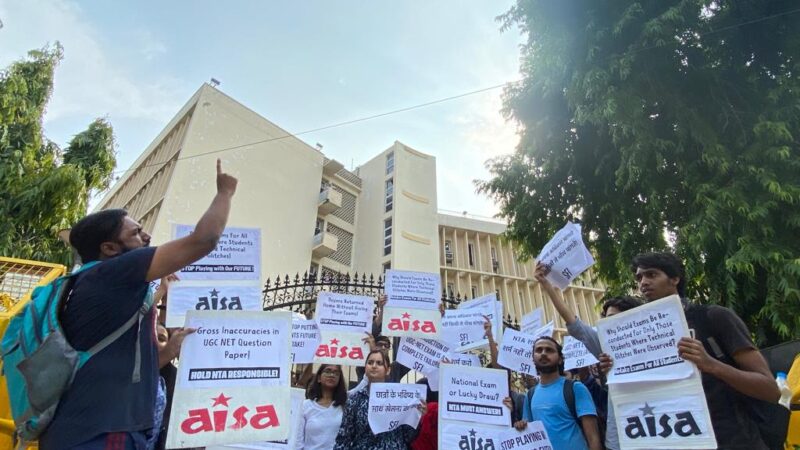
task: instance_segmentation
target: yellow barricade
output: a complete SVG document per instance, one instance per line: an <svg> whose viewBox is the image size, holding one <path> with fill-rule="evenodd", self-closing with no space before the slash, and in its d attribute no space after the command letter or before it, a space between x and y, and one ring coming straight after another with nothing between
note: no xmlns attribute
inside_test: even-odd
<svg viewBox="0 0 800 450"><path fill-rule="evenodd" d="M11 318L23 309L30 299L31 292L35 287L49 283L65 273L67 268L62 265L26 260L0 257L0 337L4 334ZM14 427L6 387L5 377L0 376L0 449L12 449ZM28 447L30 450L37 447L33 445Z"/></svg>

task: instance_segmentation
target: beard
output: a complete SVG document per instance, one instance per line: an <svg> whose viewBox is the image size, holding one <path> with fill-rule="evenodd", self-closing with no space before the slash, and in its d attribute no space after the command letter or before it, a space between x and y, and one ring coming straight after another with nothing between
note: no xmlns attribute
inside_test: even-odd
<svg viewBox="0 0 800 450"><path fill-rule="evenodd" d="M540 374L551 374L557 372L559 368L557 364L546 365L541 365L534 363L536 364L534 364L537 370Z"/></svg>

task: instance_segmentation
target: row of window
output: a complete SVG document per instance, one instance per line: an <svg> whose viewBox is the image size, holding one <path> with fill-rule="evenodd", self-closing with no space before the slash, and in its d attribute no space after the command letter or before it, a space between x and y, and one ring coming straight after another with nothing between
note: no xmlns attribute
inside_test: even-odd
<svg viewBox="0 0 800 450"><path fill-rule="evenodd" d="M451 240L445 240L444 247L446 263L452 264L453 260L453 254L451 248ZM491 246L490 251L492 264L494 272L497 273L499 269L499 261L497 258L496 248ZM475 265L475 257L474 246L472 243L468 243L468 258L469 266L474 267Z"/></svg>

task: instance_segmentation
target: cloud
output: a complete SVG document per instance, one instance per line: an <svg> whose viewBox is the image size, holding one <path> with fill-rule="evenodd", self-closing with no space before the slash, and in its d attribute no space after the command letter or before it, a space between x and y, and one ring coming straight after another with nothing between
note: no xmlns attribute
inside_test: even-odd
<svg viewBox="0 0 800 450"><path fill-rule="evenodd" d="M131 68L126 61L139 59L143 56L151 58L168 50L146 31L139 32L140 53L138 58L120 54L103 45L106 40L84 17L83 10L76 4L66 0L30 0L23 2L8 2L0 6L0 15L6 25L0 32L3 45L0 49L0 58L4 65L21 58L30 50L59 41L65 49L65 56L55 75L55 86L45 119L51 121L78 116L120 118L144 119L167 122L185 100L185 94L178 80L161 74L145 79L135 79L130 76Z"/></svg>

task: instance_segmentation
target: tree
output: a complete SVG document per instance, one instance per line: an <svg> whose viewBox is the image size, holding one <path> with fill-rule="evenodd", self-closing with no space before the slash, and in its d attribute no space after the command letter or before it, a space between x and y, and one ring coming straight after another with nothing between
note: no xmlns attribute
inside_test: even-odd
<svg viewBox="0 0 800 450"><path fill-rule="evenodd" d="M586 0L519 0L501 19L504 29L518 27L528 39L521 52L522 81L509 87L504 94L504 113L520 125L520 142L514 154L487 162L492 178L478 183L478 189L496 200L509 225L506 235L533 256L566 220L580 221L598 261L597 272L609 285L612 294L633 288L629 262L636 253L652 250L674 250L686 261L690 298L731 307L744 319L762 346L800 335L800 106L800 14L790 1L657 0L622 2Z"/></svg>
<svg viewBox="0 0 800 450"><path fill-rule="evenodd" d="M16 62L0 73L0 255L62 263L69 262L69 249L56 238L59 231L68 228L85 214L89 197L94 190L107 188L116 164L112 126L103 119L97 119L84 131L75 135L66 148L62 149L43 135L42 124L46 106L52 92L54 72L63 55L62 46L57 45L29 52L28 58Z"/></svg>

